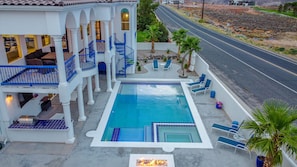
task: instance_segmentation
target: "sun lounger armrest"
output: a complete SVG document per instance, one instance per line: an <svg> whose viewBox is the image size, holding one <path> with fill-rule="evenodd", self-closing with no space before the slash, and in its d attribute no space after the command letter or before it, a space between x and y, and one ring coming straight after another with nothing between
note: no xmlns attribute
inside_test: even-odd
<svg viewBox="0 0 297 167"><path fill-rule="evenodd" d="M247 149L244 145L240 144L237 144L236 147L242 149L246 150Z"/></svg>
<svg viewBox="0 0 297 167"><path fill-rule="evenodd" d="M237 133L238 132L237 129L229 129L229 132L233 133Z"/></svg>

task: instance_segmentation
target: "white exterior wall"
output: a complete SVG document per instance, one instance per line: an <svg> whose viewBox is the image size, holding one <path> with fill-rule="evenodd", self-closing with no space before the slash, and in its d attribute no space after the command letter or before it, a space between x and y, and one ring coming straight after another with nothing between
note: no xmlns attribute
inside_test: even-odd
<svg viewBox="0 0 297 167"><path fill-rule="evenodd" d="M200 56L196 56L195 68L195 72L200 75L203 73L206 74L206 79L210 79L212 83L211 82L210 90L214 90L215 92L215 98L217 101L221 101L223 104L223 108L226 113L231 120L236 120L240 122L247 119L253 119L251 115L249 114L253 111L247 106L229 90L228 89L209 69L208 65ZM282 154L284 155L283 159L283 163L282 166L287 167L295 167L297 166L296 159L295 161L290 158L287 154ZM241 133L246 136L250 136L248 131L242 131L239 133Z"/></svg>
<svg viewBox="0 0 297 167"><path fill-rule="evenodd" d="M177 47L175 42L169 43L171 44L159 42L155 42L155 50L161 50L165 51L169 49L170 50L177 53L178 51L178 47ZM137 46L138 50L151 50L151 42L140 42L142 43L137 43Z"/></svg>
<svg viewBox="0 0 297 167"><path fill-rule="evenodd" d="M231 94L229 90L224 85L209 69L208 65L200 56L196 56L195 68L195 72L200 75L203 73L206 74L206 79L210 79L211 81L210 91L213 90L217 93L215 93L215 98L217 101L221 101L223 104L223 108L231 120L236 120L240 122L248 118L252 118L250 114L251 110L251 109L246 106L242 106L244 105L240 100L239 102L239 98L236 98L234 94Z"/></svg>

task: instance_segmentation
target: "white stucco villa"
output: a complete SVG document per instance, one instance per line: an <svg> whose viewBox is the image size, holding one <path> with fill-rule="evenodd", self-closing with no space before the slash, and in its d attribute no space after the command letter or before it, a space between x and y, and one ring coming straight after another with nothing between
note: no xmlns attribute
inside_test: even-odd
<svg viewBox="0 0 297 167"><path fill-rule="evenodd" d="M99 77L99 70L106 72L107 91L112 91L112 82L116 80L116 75L124 75L135 72L136 48L136 18L137 0L1 0L0 5L0 83L0 124L1 128L0 135L1 140L19 141L73 143L75 141L73 123L71 116L70 99L75 97L78 104L78 121L86 121L83 99L87 98L89 106L93 104L93 91L100 92ZM58 94L63 109L62 118L56 117L52 119L35 121L35 116L50 106L50 98ZM83 97L83 89L87 85L88 97ZM94 87L91 86L93 77L95 82Z"/></svg>

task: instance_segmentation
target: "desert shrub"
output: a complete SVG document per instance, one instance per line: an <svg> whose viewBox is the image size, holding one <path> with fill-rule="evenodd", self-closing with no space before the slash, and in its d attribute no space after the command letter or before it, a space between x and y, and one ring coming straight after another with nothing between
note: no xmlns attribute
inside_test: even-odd
<svg viewBox="0 0 297 167"><path fill-rule="evenodd" d="M297 55L297 49L295 49L291 48L290 50L289 48L289 54L296 55Z"/></svg>
<svg viewBox="0 0 297 167"><path fill-rule="evenodd" d="M282 52L285 51L285 48L281 47L282 48L277 48L274 50Z"/></svg>
<svg viewBox="0 0 297 167"><path fill-rule="evenodd" d="M203 19L199 19L198 23L199 22L200 23L204 23L205 21Z"/></svg>

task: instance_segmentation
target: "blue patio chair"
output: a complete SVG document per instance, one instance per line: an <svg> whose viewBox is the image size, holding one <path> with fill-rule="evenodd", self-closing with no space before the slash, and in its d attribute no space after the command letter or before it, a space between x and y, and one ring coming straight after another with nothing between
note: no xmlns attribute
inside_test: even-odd
<svg viewBox="0 0 297 167"><path fill-rule="evenodd" d="M188 87L192 88L196 86L197 86L201 87L205 80L206 75L205 74L201 74L201 75L198 80L194 82L186 83L188 86Z"/></svg>
<svg viewBox="0 0 297 167"><path fill-rule="evenodd" d="M217 145L217 143L223 144L231 147L235 148L234 153L236 153L236 150L239 149L246 151L249 153L251 159L251 154L249 149L246 147L246 143L233 139L221 136L218 138L215 148Z"/></svg>
<svg viewBox="0 0 297 167"><path fill-rule="evenodd" d="M208 89L209 89L211 82L211 80L207 79L205 85L202 87L196 88L191 90L191 94L192 93L196 95L199 93L203 92L205 94Z"/></svg>
<svg viewBox="0 0 297 167"><path fill-rule="evenodd" d="M159 64L158 65L158 60L156 59L154 59L152 65L153 65L153 69L156 70L158 70Z"/></svg>
<svg viewBox="0 0 297 167"><path fill-rule="evenodd" d="M212 129L218 130L224 132L226 132L228 135L228 137L231 132L231 134L235 134L237 133L239 129L242 124L242 123L239 125L238 121L233 121L231 125L232 126L227 126L219 124L214 123L212 126Z"/></svg>
<svg viewBox="0 0 297 167"><path fill-rule="evenodd" d="M167 63L165 64L163 69L166 70L170 69L171 65L171 61L173 60L169 59L165 62Z"/></svg>

